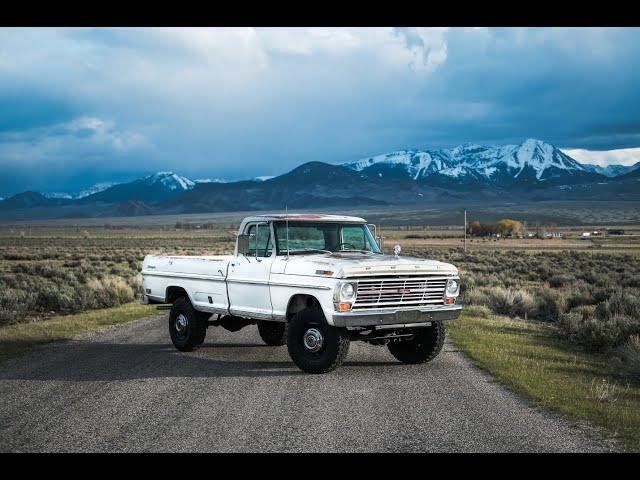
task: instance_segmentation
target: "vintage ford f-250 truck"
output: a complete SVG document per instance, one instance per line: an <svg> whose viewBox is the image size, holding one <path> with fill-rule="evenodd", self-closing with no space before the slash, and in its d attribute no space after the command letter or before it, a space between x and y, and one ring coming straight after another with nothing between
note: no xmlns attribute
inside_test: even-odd
<svg viewBox="0 0 640 480"><path fill-rule="evenodd" d="M452 265L437 261L399 256L398 245L394 256L383 255L369 225L362 218L330 215L301 214L248 216L240 224L234 255L224 256L146 256L142 266L143 292L142 302L172 304L169 317L169 332L176 349L189 352L203 343L208 326L215 325L234 331L256 322L261 339L269 345L287 345L290 356L298 367L308 373L323 373L335 369L346 357L350 341L359 340L376 345L386 345L393 356L404 363L424 363L436 357L443 345L445 334L444 320L456 319L462 308L455 304L459 291L458 269Z"/></svg>

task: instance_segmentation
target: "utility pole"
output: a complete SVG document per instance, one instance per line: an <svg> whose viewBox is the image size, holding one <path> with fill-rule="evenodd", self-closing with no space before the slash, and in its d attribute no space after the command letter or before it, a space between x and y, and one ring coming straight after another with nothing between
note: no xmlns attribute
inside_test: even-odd
<svg viewBox="0 0 640 480"><path fill-rule="evenodd" d="M464 213L464 251L466 254L467 248L467 212L465 208Z"/></svg>

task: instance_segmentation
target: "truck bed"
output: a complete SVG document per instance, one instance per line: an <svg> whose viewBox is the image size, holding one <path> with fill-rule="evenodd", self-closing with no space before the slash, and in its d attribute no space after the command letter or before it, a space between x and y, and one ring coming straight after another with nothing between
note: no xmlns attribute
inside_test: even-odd
<svg viewBox="0 0 640 480"><path fill-rule="evenodd" d="M163 272L168 273L182 273L190 275L194 274L198 275L219 276L226 278L228 265L233 257L233 255L212 256L181 256L147 255L144 260L142 269L143 273Z"/></svg>
<svg viewBox="0 0 640 480"><path fill-rule="evenodd" d="M172 288L180 287L187 291L193 305L200 310L216 312L225 312L229 308L226 281L229 264L233 256L229 255L217 256L179 256L147 255L143 261L142 272L144 294L153 302L168 302L167 297Z"/></svg>

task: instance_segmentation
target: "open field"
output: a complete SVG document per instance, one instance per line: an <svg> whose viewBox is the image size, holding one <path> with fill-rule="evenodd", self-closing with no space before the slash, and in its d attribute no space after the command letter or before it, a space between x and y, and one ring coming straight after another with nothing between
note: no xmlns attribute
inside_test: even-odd
<svg viewBox="0 0 640 480"><path fill-rule="evenodd" d="M152 227L142 225L58 226L2 227L0 234L0 325L115 306L132 301L140 292L140 263L147 253L198 255L227 253L233 250L236 224L232 218L225 216L218 218L218 223L188 216L179 221L183 227L187 224L190 228L175 228L177 224ZM586 240L580 239L581 227L559 227L565 238L541 240L532 238L520 239L468 238L466 254L463 250L462 230L455 227L419 227L383 226L379 231L385 238L385 248L388 253L396 243L401 245L405 254L451 261L460 267L463 275L463 287L480 293L484 287L525 288L538 298L540 293L587 292L598 300L586 301L572 307L590 305L594 306L611 292L601 293L601 289L616 287L614 282L624 281L627 288L637 289L640 275L637 255L640 250L640 226L630 225L625 228L626 235L596 237ZM519 264L524 272L515 276L509 271ZM561 281L562 285L551 287L549 281ZM560 306L561 313L570 313L565 304ZM564 254L565 250L573 253L569 258Z"/></svg>
<svg viewBox="0 0 640 480"><path fill-rule="evenodd" d="M144 230L64 229L37 228L26 230L2 229L0 235L0 324L14 323L36 319L45 319L55 315L78 313L88 310L118 306L133 301L140 292L141 280L139 272L142 259L148 253L203 254L215 254L229 251L233 244L234 234L225 230L215 230L186 232L182 231Z"/></svg>
<svg viewBox="0 0 640 480"><path fill-rule="evenodd" d="M640 226L640 202L626 201L565 201L543 201L532 203L515 203L477 204L471 199L464 204L444 202L438 205L396 205L352 208L348 207L328 207L320 210L325 213L346 214L361 216L385 228L390 226L439 227L457 226L462 232L463 212L467 209L469 222L476 220L494 222L503 218L513 218L526 222L530 228L537 225L548 226L598 228L605 226L614 227ZM101 227L106 224L117 226L140 228L150 228L171 227L182 221L205 223L212 223L219 226L237 225L243 217L251 214L272 212L238 211L240 212L225 212L170 215L155 215L132 217L66 218L51 220L4 220L0 217L0 226L21 228L38 227ZM297 212L315 212L319 210L295 210ZM284 214L284 204L280 212Z"/></svg>
<svg viewBox="0 0 640 480"><path fill-rule="evenodd" d="M634 226L625 228L625 235L594 236L588 239L582 239L581 234L585 229L558 228L554 230L562 233L562 238L541 239L535 238L517 238L467 237L467 252L495 250L499 251L516 250L539 251L537 252L566 250L607 253L624 252L634 254L640 253L640 227ZM397 228L382 229L385 240L385 247L390 250L396 244L400 244L403 248L418 249L436 249L441 250L464 249L464 236L462 228L445 230L439 229L422 229L410 228L406 230L401 230Z"/></svg>
<svg viewBox="0 0 640 480"><path fill-rule="evenodd" d="M600 237L596 240L580 240L576 230L567 229L564 239L469 239L466 254L461 247L461 238L454 236L453 229L427 230L393 228L382 229L387 252L397 242L402 246L404 254L447 261L459 266L462 278L462 303L483 306L493 313L548 322L556 327L558 335L593 351L603 352L621 360L633 372L638 372L635 338L640 334L640 236L633 235ZM73 227L36 227L25 229L6 227L0 230L0 324L15 324L121 305L134 301L140 293L140 264L147 253L196 255L229 253L233 248L236 226L203 224L201 229L166 227L157 228ZM182 221L193 227L196 223L190 218Z"/></svg>
<svg viewBox="0 0 640 480"><path fill-rule="evenodd" d="M379 222L387 253L398 243L404 254L447 261L459 266L462 279L461 301L471 313L451 328L457 345L509 386L546 406L582 420L587 419L618 433L630 449L638 449L638 440L628 429L638 421L628 410L637 405L640 357L640 223L624 223L634 218L631 212L622 208L614 223L568 224L552 227L563 234L563 239L522 239L468 238L466 253L463 249L463 226L426 224L427 214L413 216L411 212L380 213L361 211L351 213ZM127 219L46 222L39 224L5 224L0 230L0 342L5 357L22 352L31 345L68 338L102 325L130 320L149 313L149 308L131 304L140 292L140 262L147 253L200 255L232 252L237 225L243 214L171 216ZM581 238L581 232L607 227L625 229L625 235ZM564 384L549 380L552 373L564 372L579 384ZM604 220L607 215L595 208L593 220ZM568 362L567 350L579 360ZM512 345L520 345L517 356ZM535 360L549 354L542 363ZM510 366L508 359L519 360Z"/></svg>

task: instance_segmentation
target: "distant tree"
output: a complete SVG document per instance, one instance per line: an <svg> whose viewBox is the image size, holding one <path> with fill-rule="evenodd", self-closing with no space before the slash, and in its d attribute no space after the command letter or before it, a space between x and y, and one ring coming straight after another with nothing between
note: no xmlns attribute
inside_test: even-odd
<svg viewBox="0 0 640 480"><path fill-rule="evenodd" d="M468 233L477 236L486 236L495 234L499 234L502 236L519 233L525 231L522 223L516 220L508 219L503 219L496 223L483 223L478 220L471 222L468 226Z"/></svg>
<svg viewBox="0 0 640 480"><path fill-rule="evenodd" d="M495 232L500 234L504 236L505 235L514 234L520 232L524 230L523 224L517 220L507 219L501 219L495 226Z"/></svg>
<svg viewBox="0 0 640 480"><path fill-rule="evenodd" d="M482 225L480 221L476 220L468 224L468 233L472 235L482 235Z"/></svg>

